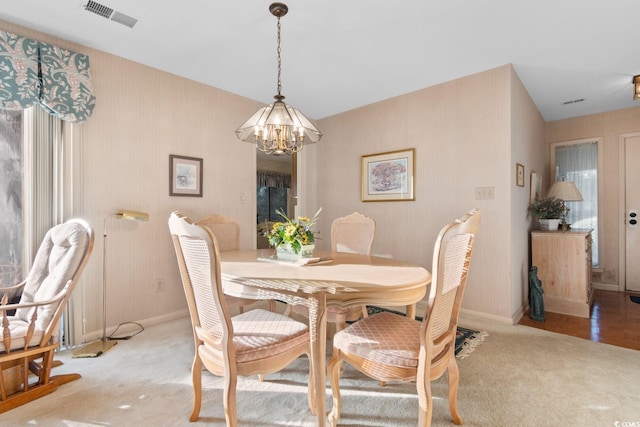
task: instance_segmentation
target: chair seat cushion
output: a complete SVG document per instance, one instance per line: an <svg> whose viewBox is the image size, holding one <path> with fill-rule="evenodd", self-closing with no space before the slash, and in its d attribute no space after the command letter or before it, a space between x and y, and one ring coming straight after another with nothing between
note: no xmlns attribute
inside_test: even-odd
<svg viewBox="0 0 640 427"><path fill-rule="evenodd" d="M67 222L54 227L47 232L37 252L29 274L26 279L26 284L20 302L25 303L40 302L48 300L57 295L74 276L85 256L89 239L85 226L77 222ZM49 325L59 304L52 304L38 307L36 329L46 329ZM18 308L14 317L30 322L35 307L30 308Z"/></svg>
<svg viewBox="0 0 640 427"><path fill-rule="evenodd" d="M334 348L352 354L383 364L391 366L417 368L420 346L420 333L421 323L413 319L391 313L383 312L356 322L335 334L333 344Z"/></svg>
<svg viewBox="0 0 640 427"><path fill-rule="evenodd" d="M10 349L14 351L25 348L25 340L29 325L29 323L13 316L8 316L9 324L9 329L11 338ZM28 345L29 347L39 345L43 335L43 331L36 329L33 334ZM0 354L5 353L7 349L1 339L0 342Z"/></svg>
<svg viewBox="0 0 640 427"><path fill-rule="evenodd" d="M308 328L306 324L297 321L281 314L261 309L254 309L231 318L234 330L233 342L236 355L236 359L239 363L258 360L263 358L275 356L301 344L309 342Z"/></svg>

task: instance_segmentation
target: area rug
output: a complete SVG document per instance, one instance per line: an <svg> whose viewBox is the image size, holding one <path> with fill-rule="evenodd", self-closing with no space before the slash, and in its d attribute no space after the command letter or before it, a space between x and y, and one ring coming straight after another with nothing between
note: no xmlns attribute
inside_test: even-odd
<svg viewBox="0 0 640 427"><path fill-rule="evenodd" d="M455 348L455 354L457 359L463 359L469 356L475 349L485 338L489 334L485 331L478 331L457 326L457 330ZM382 312L388 312L404 316L405 313L375 306L367 306L368 315L371 315ZM416 316L416 320L421 321L422 317Z"/></svg>

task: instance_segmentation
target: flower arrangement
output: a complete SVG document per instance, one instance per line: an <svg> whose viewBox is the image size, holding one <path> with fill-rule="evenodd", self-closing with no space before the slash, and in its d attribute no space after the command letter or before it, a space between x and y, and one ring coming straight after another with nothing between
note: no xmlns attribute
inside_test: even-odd
<svg viewBox="0 0 640 427"><path fill-rule="evenodd" d="M546 198L541 198L537 199L529 206L528 210L528 214L538 219L557 219L562 218L563 209L563 205L562 200L552 197L548 197Z"/></svg>
<svg viewBox="0 0 640 427"><path fill-rule="evenodd" d="M289 245L295 254L298 254L303 246L314 244L316 237L316 232L312 231L313 226L317 220L318 216L322 209L321 207L312 218L301 216L294 220L289 218L281 208L275 211L285 221L274 223L271 228L267 231L265 235L268 239L271 246L276 248L281 245Z"/></svg>

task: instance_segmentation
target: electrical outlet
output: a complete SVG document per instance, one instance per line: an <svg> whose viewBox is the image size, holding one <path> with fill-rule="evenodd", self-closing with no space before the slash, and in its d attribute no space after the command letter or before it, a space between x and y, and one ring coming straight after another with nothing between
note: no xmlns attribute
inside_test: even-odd
<svg viewBox="0 0 640 427"><path fill-rule="evenodd" d="M477 200L481 200L494 199L494 187L476 187L475 190L475 199Z"/></svg>

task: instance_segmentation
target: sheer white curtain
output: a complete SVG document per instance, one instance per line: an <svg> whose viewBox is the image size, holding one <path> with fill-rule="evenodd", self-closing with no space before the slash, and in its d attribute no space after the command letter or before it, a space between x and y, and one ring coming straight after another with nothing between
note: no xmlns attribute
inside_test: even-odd
<svg viewBox="0 0 640 427"><path fill-rule="evenodd" d="M593 228L592 236L593 240L592 249L592 265L598 266L598 152L597 141L568 145L558 145L555 149L555 181L573 181L578 188L584 200L580 202L566 202L566 206L570 209L567 215L567 222L571 224L571 228Z"/></svg>

